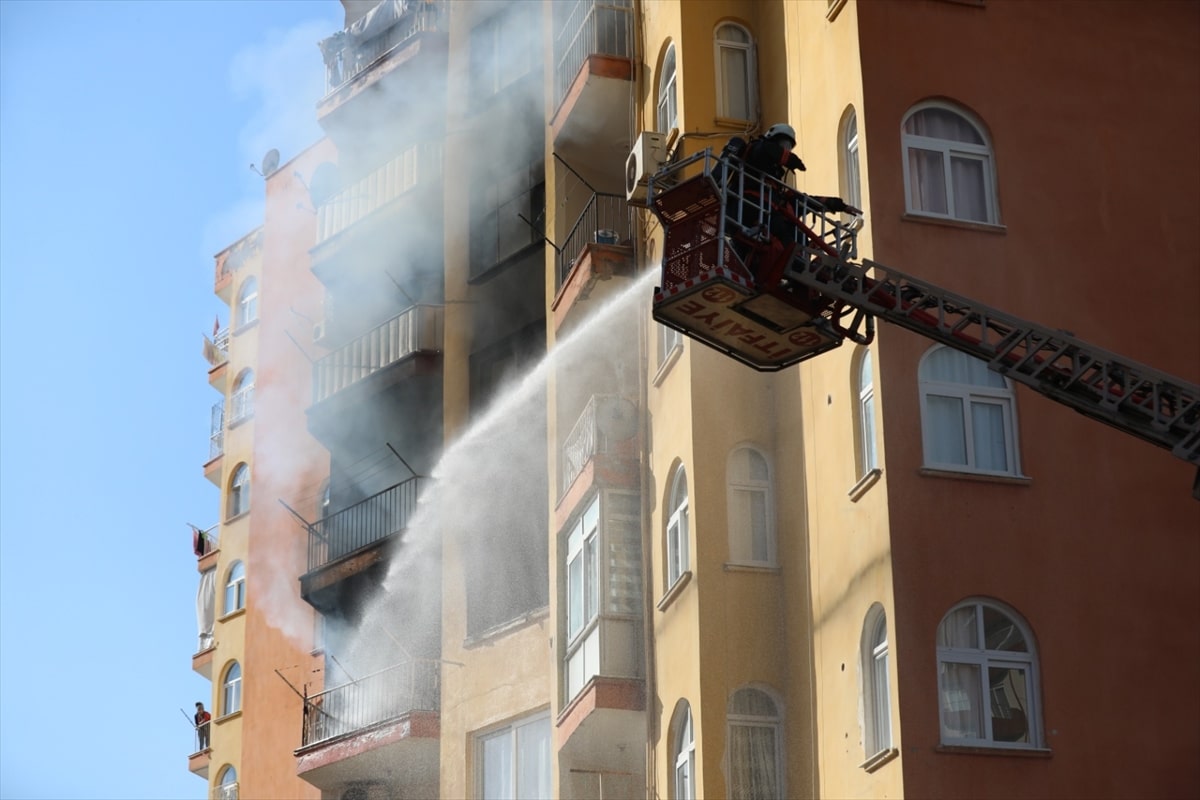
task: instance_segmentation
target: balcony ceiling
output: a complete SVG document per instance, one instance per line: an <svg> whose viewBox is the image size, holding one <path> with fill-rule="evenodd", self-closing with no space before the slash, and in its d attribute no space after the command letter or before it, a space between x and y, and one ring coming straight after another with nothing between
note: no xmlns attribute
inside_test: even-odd
<svg viewBox="0 0 1200 800"><path fill-rule="evenodd" d="M598 191L624 195L625 162L631 148L630 124L632 82L622 77L611 77L593 72L590 61L585 63L551 123L556 151Z"/></svg>
<svg viewBox="0 0 1200 800"><path fill-rule="evenodd" d="M401 796L418 796L421 789L438 785L439 737L417 735L416 729L421 727L418 711L407 718L384 726L377 726L351 736L323 743L297 751L297 776L325 792L337 792L351 782L374 781L386 783L401 790Z"/></svg>

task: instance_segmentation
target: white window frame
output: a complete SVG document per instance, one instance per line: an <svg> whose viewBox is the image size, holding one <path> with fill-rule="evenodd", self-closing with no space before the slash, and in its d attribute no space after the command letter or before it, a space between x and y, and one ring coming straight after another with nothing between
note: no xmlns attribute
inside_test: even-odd
<svg viewBox="0 0 1200 800"><path fill-rule="evenodd" d="M234 468L230 483L227 518L235 517L245 513L249 510L250 494L250 473L249 466L243 462Z"/></svg>
<svg viewBox="0 0 1200 800"><path fill-rule="evenodd" d="M511 761L508 768L509 786L504 788L498 797L537 800L549 800L553 793L551 771L551 760L554 756L553 749L553 735L549 714L539 713L513 722L500 728L494 728L475 736L475 762L477 766L475 778L475 796L481 800L490 800L490 796L485 794L487 764L485 758L485 749L488 742L504 738L508 739L509 754ZM544 755L546 774L542 777L546 794L530 793L530 787L517 786L520 771L518 742L522 731L527 730L536 725L544 725L547 749Z"/></svg>
<svg viewBox="0 0 1200 800"><path fill-rule="evenodd" d="M864 623L860 654L863 706L863 743L865 755L868 759L891 748L892 740L890 701L889 646L887 628L887 616L882 606L876 603L869 612Z"/></svg>
<svg viewBox="0 0 1200 800"><path fill-rule="evenodd" d="M731 563L754 566L773 567L778 565L773 484L773 472L771 461L763 451L752 445L741 445L731 451L727 463L727 494L730 558ZM736 512L738 505L734 500L738 495L761 496L765 512L764 553L755 553L756 545L750 520L738 516ZM756 479L742 473L738 459L747 453L751 459L756 456L761 459L766 471L766 478Z"/></svg>
<svg viewBox="0 0 1200 800"><path fill-rule="evenodd" d="M729 744L729 751L732 756L736 728L755 728L770 729L772 733L776 786L767 796L772 797L788 797L785 787L785 767L783 757L783 721L780 702L774 693L757 686L741 686L731 694L727 712L727 740ZM764 716L736 713L732 710L738 694L745 692L753 692L764 695L771 703L775 712L770 716ZM733 800L740 800L740 796L735 793L737 787L732 785L733 765L729 764L726 772L728 784L726 796Z"/></svg>
<svg viewBox="0 0 1200 800"><path fill-rule="evenodd" d="M600 587L599 540L600 495L597 493L568 533L566 551L568 658L578 640L592 627L599 614ZM572 601L575 591L579 591L578 617ZM572 568L578 564L578 577Z"/></svg>
<svg viewBox="0 0 1200 800"><path fill-rule="evenodd" d="M695 753L695 740L693 722L690 706L685 700L676 724L674 742L674 764L671 784L673 791L672 800L696 800Z"/></svg>
<svg viewBox="0 0 1200 800"><path fill-rule="evenodd" d="M258 296L257 281L255 277L251 276L243 281L238 294L238 327L244 327L258 319Z"/></svg>
<svg viewBox="0 0 1200 800"><path fill-rule="evenodd" d="M255 375L252 369L246 368L235 378L234 389L231 396L231 411L229 424L233 425L253 416L254 410Z"/></svg>
<svg viewBox="0 0 1200 800"><path fill-rule="evenodd" d="M935 469L989 475L1021 477L1020 461L1017 438L1017 422L1015 394L1011 380L1003 376L1004 388L981 385L936 381L925 378L926 365L932 354L944 350L967 360L973 357L941 345L935 345L924 354L918 367L924 466ZM960 399L962 412L960 419L965 443L966 464L938 461L932 456L935 419L943 425L942 416L930 409L929 400L931 396ZM1007 467L1003 470L992 470L979 467L974 440L974 432L971 409L976 404L997 406L1001 409Z"/></svg>
<svg viewBox="0 0 1200 800"><path fill-rule="evenodd" d="M874 385L873 357L869 349L864 348L861 352L856 371L856 384L858 400L856 410L859 443L858 452L859 478L864 477L873 470L879 468L876 408Z"/></svg>
<svg viewBox="0 0 1200 800"><path fill-rule="evenodd" d="M246 593L245 584L245 571L244 562L237 560L229 566L223 597L223 615L227 615L245 608ZM232 596L233 602L229 602Z"/></svg>
<svg viewBox="0 0 1200 800"><path fill-rule="evenodd" d="M716 76L717 117L724 119L752 122L757 121L759 115L758 104L756 58L756 49L754 37L746 27L734 22L726 21L719 24L714 31L714 69ZM740 87L730 86L730 77L724 74L724 56L726 52L741 53L745 61L745 85ZM748 116L734 115L731 110L731 99L736 91L744 94ZM724 38L723 33L734 29L744 35L745 42L738 39Z"/></svg>
<svg viewBox="0 0 1200 800"><path fill-rule="evenodd" d="M933 101L916 105L905 114L901 124L902 144L902 161L906 210L908 214L963 221L976 224L999 225L998 205L994 155L990 140L983 125L964 110L949 103ZM910 150L923 150L941 153L947 213L915 207L913 200L913 181L915 176L911 175ZM983 186L986 220L971 219L957 214L952 166L953 159L976 160L982 163ZM974 129L984 144L950 140L907 133L906 127L911 118L929 109L941 109L960 117Z"/></svg>
<svg viewBox="0 0 1200 800"><path fill-rule="evenodd" d="M856 110L850 106L843 128L844 188L844 194L848 203L858 208L862 209L862 185L858 127Z"/></svg>
<svg viewBox="0 0 1200 800"><path fill-rule="evenodd" d="M658 84L656 119L659 132L667 133L678 127L677 59L675 42L670 42L665 52Z"/></svg>
<svg viewBox="0 0 1200 800"><path fill-rule="evenodd" d="M239 663L235 660L228 665L222 674L220 716L226 716L236 713L242 709L242 671ZM236 675L231 674L236 670Z"/></svg>
<svg viewBox="0 0 1200 800"><path fill-rule="evenodd" d="M660 322L656 324L658 328L658 346L659 366L664 366L676 350L682 348L682 336L678 330L663 324Z"/></svg>
<svg viewBox="0 0 1200 800"><path fill-rule="evenodd" d="M689 500L686 470L682 465L676 469L671 486L669 507L670 511L666 531L666 587L669 591L690 568L689 553Z"/></svg>
<svg viewBox="0 0 1200 800"><path fill-rule="evenodd" d="M942 642L942 627L960 609L973 609L975 616L976 641L972 647L952 647L937 645L939 719L940 740L943 745L1008 749L1041 749L1043 745L1040 708L1040 682L1037 651L1032 632L1023 618L1012 609L994 601L971 599L958 604L949 610L938 625L937 641ZM1026 686L1026 726L1029 742L1008 742L996 740L993 735L993 696L988 675L990 668L1024 670ZM946 665L961 665L977 667L979 675L980 725L984 733L983 737L968 737L950 736L942 712L946 706L948 693L944 674ZM986 649L985 608L1004 616L1023 637L1025 651Z"/></svg>
<svg viewBox="0 0 1200 800"><path fill-rule="evenodd" d="M239 794L239 788L237 772L233 765L228 765L221 771L219 781L214 796L214 800L238 800Z"/></svg>

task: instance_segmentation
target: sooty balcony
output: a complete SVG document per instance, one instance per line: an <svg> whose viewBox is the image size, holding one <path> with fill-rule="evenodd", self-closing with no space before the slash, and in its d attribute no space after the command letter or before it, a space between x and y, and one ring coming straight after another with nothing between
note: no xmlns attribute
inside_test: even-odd
<svg viewBox="0 0 1200 800"><path fill-rule="evenodd" d="M593 193L567 235L557 257L556 295L552 305L556 330L561 330L568 321L574 322L583 315L582 303L595 295L593 306L627 284L623 281L606 283L615 277L631 278L635 273L632 234L634 230L632 212L623 196Z"/></svg>
<svg viewBox="0 0 1200 800"><path fill-rule="evenodd" d="M349 783L366 780L387 784L393 797L437 796L440 725L440 664L436 661L416 659L404 662L305 699L300 748L295 751L298 776L324 792L340 795Z"/></svg>
<svg viewBox="0 0 1200 800"><path fill-rule="evenodd" d="M635 404L618 395L595 395L590 398L576 422L565 438L560 453L560 490L555 522L560 528L573 513L577 506L596 486L635 489L639 486L638 451L639 447L637 409Z"/></svg>
<svg viewBox="0 0 1200 800"><path fill-rule="evenodd" d="M406 529L416 509L421 482L420 478L411 478L317 521L309 526L308 571L300 579L302 597L320 611L329 611L337 607L338 587L342 581L364 571L384 559L386 545Z"/></svg>

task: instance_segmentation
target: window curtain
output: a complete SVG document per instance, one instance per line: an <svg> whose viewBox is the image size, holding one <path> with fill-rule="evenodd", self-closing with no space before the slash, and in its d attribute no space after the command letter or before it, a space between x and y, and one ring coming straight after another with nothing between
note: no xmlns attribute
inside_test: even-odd
<svg viewBox="0 0 1200 800"><path fill-rule="evenodd" d="M215 585L216 569L210 569L201 573L197 597L197 619L199 631L199 643L198 652L202 652L212 646L215 615Z"/></svg>
<svg viewBox="0 0 1200 800"><path fill-rule="evenodd" d="M942 726L947 738L983 738L981 703L980 669L978 665L944 662L939 665L941 694Z"/></svg>
<svg viewBox="0 0 1200 800"><path fill-rule="evenodd" d="M952 154L950 160L954 200L954 216L959 219L988 223L987 194L985 178L985 161L979 158L959 157Z"/></svg>
<svg viewBox="0 0 1200 800"><path fill-rule="evenodd" d="M780 797L778 782L777 737L774 725L730 725L730 793L733 800L767 800Z"/></svg>
<svg viewBox="0 0 1200 800"><path fill-rule="evenodd" d="M484 739L482 747L483 773L482 800L513 800L511 736L507 733Z"/></svg>
<svg viewBox="0 0 1200 800"><path fill-rule="evenodd" d="M549 719L544 719L517 728L517 766L516 797L522 800L547 800L551 799L550 728Z"/></svg>
<svg viewBox="0 0 1200 800"><path fill-rule="evenodd" d="M734 119L749 120L753 118L750 106L749 50L743 47L736 47L719 45L722 84L721 88L723 103L722 111L727 118Z"/></svg>

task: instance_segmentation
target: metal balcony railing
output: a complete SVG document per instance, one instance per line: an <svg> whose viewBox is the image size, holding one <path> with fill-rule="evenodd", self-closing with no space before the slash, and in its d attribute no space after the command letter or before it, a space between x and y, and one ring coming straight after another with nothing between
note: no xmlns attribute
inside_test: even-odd
<svg viewBox="0 0 1200 800"><path fill-rule="evenodd" d="M321 244L377 210L392 202L420 185L433 185L439 180L442 170L443 147L440 141L413 145L377 169L331 196L317 208L317 228L316 245Z"/></svg>
<svg viewBox="0 0 1200 800"><path fill-rule="evenodd" d="M570 4L556 4L556 8L563 8L555 39L555 109L561 104L585 60L592 55L604 55L627 58L632 56L632 0L575 0Z"/></svg>
<svg viewBox="0 0 1200 800"><path fill-rule="evenodd" d="M218 785L212 789L212 800L238 800L239 796L239 784L235 782Z"/></svg>
<svg viewBox="0 0 1200 800"><path fill-rule="evenodd" d="M376 9L347 29L336 33L321 43L326 66L326 95L330 94L372 66L384 57L401 48L421 32L448 31L449 14L447 2L433 1L384 0Z"/></svg>
<svg viewBox="0 0 1200 800"><path fill-rule="evenodd" d="M216 402L212 407L210 417L210 439L209 462L223 454L224 430L224 402Z"/></svg>
<svg viewBox="0 0 1200 800"><path fill-rule="evenodd" d="M230 333L228 328L218 331L211 339L205 336L204 347L204 356L209 363L211 367L216 367L224 363L228 360L229 341Z"/></svg>
<svg viewBox="0 0 1200 800"><path fill-rule="evenodd" d="M585 246L593 243L614 245L629 242L633 228L633 218L631 210L624 197L617 195L594 193L571 230L558 253L558 286L562 287L575 263L581 255Z"/></svg>
<svg viewBox="0 0 1200 800"><path fill-rule="evenodd" d="M419 659L405 662L305 699L302 732L302 748L396 719L414 711L438 712L440 701L440 665L438 661Z"/></svg>
<svg viewBox="0 0 1200 800"><path fill-rule="evenodd" d="M308 571L311 572L343 556L405 530L416 508L421 478L411 478L333 514L326 516L309 526Z"/></svg>
<svg viewBox="0 0 1200 800"><path fill-rule="evenodd" d="M627 420L630 403L619 395L592 395L576 423L564 441L562 448L562 479L560 496L565 495L586 464L597 454L608 452L612 442L629 437L617 435L631 433L624 425L615 425L626 430L613 430L613 422Z"/></svg>
<svg viewBox="0 0 1200 800"><path fill-rule="evenodd" d="M395 317L319 359L313 366L313 403L319 403L341 390L369 376L418 352L441 352L443 311L442 306L418 305L409 308Z"/></svg>

